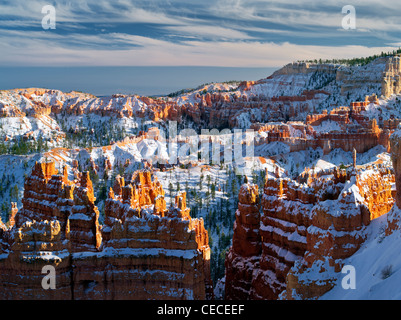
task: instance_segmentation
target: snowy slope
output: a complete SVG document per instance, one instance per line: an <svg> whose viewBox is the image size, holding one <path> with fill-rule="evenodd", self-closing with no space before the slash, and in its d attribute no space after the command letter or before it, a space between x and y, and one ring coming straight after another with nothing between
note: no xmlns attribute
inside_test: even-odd
<svg viewBox="0 0 401 320"><path fill-rule="evenodd" d="M401 231L397 230L389 236L385 236L384 231L387 225L387 215L384 215L372 221L368 228L369 235L367 240L357 252L349 258L344 260L344 265L350 265L354 267L356 276L355 289L343 289L341 283L345 274L340 274L336 286L331 290L319 299L326 300L397 300L401 299L401 292L400 288L401 278L401 256L398 251L401 245ZM401 216L401 210L394 206L392 211Z"/></svg>

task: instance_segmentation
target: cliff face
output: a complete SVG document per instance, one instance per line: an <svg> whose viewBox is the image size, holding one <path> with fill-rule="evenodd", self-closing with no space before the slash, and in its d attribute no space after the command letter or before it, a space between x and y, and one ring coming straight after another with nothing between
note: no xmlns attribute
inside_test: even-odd
<svg viewBox="0 0 401 320"><path fill-rule="evenodd" d="M99 212L96 206L92 184L88 173L82 173L77 181L69 181L66 170L59 175L53 163L36 163L30 176L26 178L23 207L15 216L15 225L8 229L0 224L0 298L5 299L204 299L212 297L209 262L210 254L207 232L204 227L202 219L192 219L186 206L185 193L179 194L174 205L167 209L161 185L149 171L136 172L128 182L117 176L114 191L110 190L105 209L105 226L98 223ZM56 289L43 289L41 284L44 276L41 269L48 264L56 268Z"/></svg>
<svg viewBox="0 0 401 320"><path fill-rule="evenodd" d="M317 72L323 72L331 74L336 75L339 70L339 67L334 65L322 64L315 64L304 62L296 62L294 63L290 63L286 65L282 68L274 73L273 75L281 75L300 74L298 73L305 74Z"/></svg>
<svg viewBox="0 0 401 320"><path fill-rule="evenodd" d="M388 97L394 94L399 94L401 90L401 84L400 80L401 72L401 60L400 56L396 56L388 58L385 69L383 73L382 80L382 92L381 92L384 97Z"/></svg>
<svg viewBox="0 0 401 320"><path fill-rule="evenodd" d="M392 186L394 175L387 169L365 167L346 171L335 168L320 175L312 174L303 182L278 178L270 178L266 180L261 200L261 209L260 224L255 219L253 225L247 224L238 229L238 219L234 227L233 244L226 258L226 299L295 299L316 298L331 289L335 281L330 271L340 272L342 265L342 259L349 257L358 250L361 244L366 238L365 229L371 220L388 212L393 205ZM251 243L254 250L241 250L235 244L234 240L240 236L245 244ZM243 213L241 199L237 213ZM241 190L250 190L250 185L244 185Z"/></svg>

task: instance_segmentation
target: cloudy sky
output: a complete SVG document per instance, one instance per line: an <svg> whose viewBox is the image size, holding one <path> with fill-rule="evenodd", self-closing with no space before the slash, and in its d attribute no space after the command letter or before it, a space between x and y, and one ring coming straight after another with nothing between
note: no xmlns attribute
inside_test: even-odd
<svg viewBox="0 0 401 320"><path fill-rule="evenodd" d="M331 58L366 56L398 48L401 44L401 6L393 0L363 0L348 2L333 0L320 1L300 0L217 0L152 0L148 1L126 0L107 1L103 0L50 1L34 0L0 0L0 66L198 66L251 67L277 67L298 59ZM56 30L43 30L42 25L42 8L46 5L53 5L56 10ZM342 28L343 13L341 8L346 5L353 5L356 10L356 30L346 30Z"/></svg>

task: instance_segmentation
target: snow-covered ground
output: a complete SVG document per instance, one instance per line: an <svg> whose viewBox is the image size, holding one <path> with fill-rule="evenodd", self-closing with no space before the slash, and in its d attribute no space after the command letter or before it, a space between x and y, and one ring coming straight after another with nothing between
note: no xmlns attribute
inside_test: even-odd
<svg viewBox="0 0 401 320"><path fill-rule="evenodd" d="M338 123L334 121L328 120L327 121L323 121L320 125L316 126L313 127L314 130L319 133L325 132L338 131L342 131L342 129Z"/></svg>
<svg viewBox="0 0 401 320"><path fill-rule="evenodd" d="M6 136L10 138L21 136L29 132L32 132L32 136L36 139L40 137L47 139L53 138L60 132L60 128L57 122L53 118L43 115L37 118L35 117L6 117L0 118L0 136Z"/></svg>
<svg viewBox="0 0 401 320"><path fill-rule="evenodd" d="M401 245L401 230L396 230L390 235L386 236L385 231L387 224L387 215L384 215L372 221L368 228L368 238L358 251L349 258L344 260L344 264L353 267L355 272L355 289L343 287L342 282L347 282L350 280L344 278L349 272L338 275L338 279L335 287L320 298L322 300L397 300L401 299L401 292L400 288L401 278L401 257L399 253L399 249ZM395 205L392 210L401 216L401 212Z"/></svg>

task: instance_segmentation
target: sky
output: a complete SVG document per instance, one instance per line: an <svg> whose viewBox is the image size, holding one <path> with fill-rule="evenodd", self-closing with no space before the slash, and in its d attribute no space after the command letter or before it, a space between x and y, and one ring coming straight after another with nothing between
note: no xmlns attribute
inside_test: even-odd
<svg viewBox="0 0 401 320"><path fill-rule="evenodd" d="M363 0L348 2L333 0L320 1L302 0L216 0L162 0L117 0L113 1L97 0L56 1L44 0L0 0L0 68L0 72L12 67L158 67L194 66L201 67L247 68L254 71L263 68L278 68L295 60L363 57L401 47L401 7L393 0ZM348 15L341 10L346 4L355 7L355 29L346 30L342 26L343 19ZM48 17L41 9L48 4L55 8L55 29L43 29L42 20Z"/></svg>

